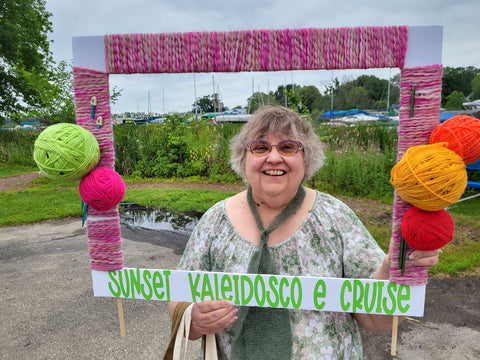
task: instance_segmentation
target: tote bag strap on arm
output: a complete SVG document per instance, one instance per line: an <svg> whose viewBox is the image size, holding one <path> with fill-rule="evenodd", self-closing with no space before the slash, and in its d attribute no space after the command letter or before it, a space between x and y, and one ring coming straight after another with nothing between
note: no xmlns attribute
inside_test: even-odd
<svg viewBox="0 0 480 360"><path fill-rule="evenodd" d="M183 314L177 333L176 332L175 344L173 352L173 360L187 360L187 349L189 334L191 323L191 312L194 304L192 302L186 309ZM205 348L205 360L218 360L216 345L215 334L210 334L206 335ZM182 343L185 338L185 344ZM183 355L182 352L182 346L183 348Z"/></svg>

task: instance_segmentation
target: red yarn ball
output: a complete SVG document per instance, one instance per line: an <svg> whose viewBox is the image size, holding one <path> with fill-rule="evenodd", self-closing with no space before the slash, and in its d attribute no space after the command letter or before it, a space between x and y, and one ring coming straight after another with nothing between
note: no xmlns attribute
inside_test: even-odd
<svg viewBox="0 0 480 360"><path fill-rule="evenodd" d="M113 170L109 168L97 168L91 172L81 180L79 187L80 196L86 204L96 210L105 211L115 208L122 200L125 194L125 184L121 176Z"/></svg>
<svg viewBox="0 0 480 360"><path fill-rule="evenodd" d="M432 132L430 138L430 144L444 142L448 142L448 148L456 152L463 159L466 164L472 163L480 159L480 120L470 116L464 115L458 115L449 119L442 124L438 125Z"/></svg>
<svg viewBox="0 0 480 360"><path fill-rule="evenodd" d="M406 241L413 249L423 251L429 251L438 249L442 247L452 240L454 231L454 224L450 215L444 209L436 211L426 211L413 206L404 214L401 227L401 232L403 237Z"/></svg>

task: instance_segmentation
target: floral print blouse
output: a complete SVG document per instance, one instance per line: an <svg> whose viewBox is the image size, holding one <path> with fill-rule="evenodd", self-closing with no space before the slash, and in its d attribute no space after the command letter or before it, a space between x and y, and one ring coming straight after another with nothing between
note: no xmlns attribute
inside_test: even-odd
<svg viewBox="0 0 480 360"><path fill-rule="evenodd" d="M356 278L371 278L381 265L385 255L355 213L341 201L329 195L317 191L314 205L310 213L295 234L283 242L270 247L271 253L280 275ZM178 270L189 270L240 273L246 273L250 259L258 246L242 238L229 221L225 208L225 199L216 204L206 212L197 225L191 236L178 266ZM290 310L293 346L291 359L362 359L362 347L361 338L356 322L350 313L303 310ZM230 342L232 335L229 328L216 335L219 351L219 359L228 359L231 352Z"/></svg>

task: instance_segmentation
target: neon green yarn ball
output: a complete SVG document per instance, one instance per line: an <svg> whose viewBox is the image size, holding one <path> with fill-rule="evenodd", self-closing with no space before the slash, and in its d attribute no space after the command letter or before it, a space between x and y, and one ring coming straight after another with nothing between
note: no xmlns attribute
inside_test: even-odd
<svg viewBox="0 0 480 360"><path fill-rule="evenodd" d="M40 171L44 173L46 177L57 180L73 180L80 179L95 168L100 158L100 152L99 145L95 137L91 132L76 124L60 123L48 127L40 133L34 144L34 159Z"/></svg>

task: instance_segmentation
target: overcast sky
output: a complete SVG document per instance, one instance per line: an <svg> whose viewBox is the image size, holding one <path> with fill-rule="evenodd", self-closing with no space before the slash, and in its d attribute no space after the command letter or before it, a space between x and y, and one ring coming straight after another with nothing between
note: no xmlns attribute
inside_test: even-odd
<svg viewBox="0 0 480 360"><path fill-rule="evenodd" d="M443 25L442 66L458 67L473 66L480 68L480 0L278 0L274 1L254 0L92 0L46 0L47 10L52 13L53 33L49 36L53 43L51 47L55 60L72 60L72 37L124 33L146 33L241 30L251 29L326 28L333 27L406 25L410 26ZM317 86L322 93L333 77L343 80L356 77L363 73L372 74L385 79L398 73L397 69L379 69L363 71L296 71L263 73L195 74L195 86L193 74L123 75L110 76L110 86L123 90L119 102L112 106L112 112L137 111L148 112L148 93L150 93L151 112L170 112L190 110L195 98L212 94L214 85L226 107L245 106L252 90L264 92L273 91L280 85L292 83Z"/></svg>

